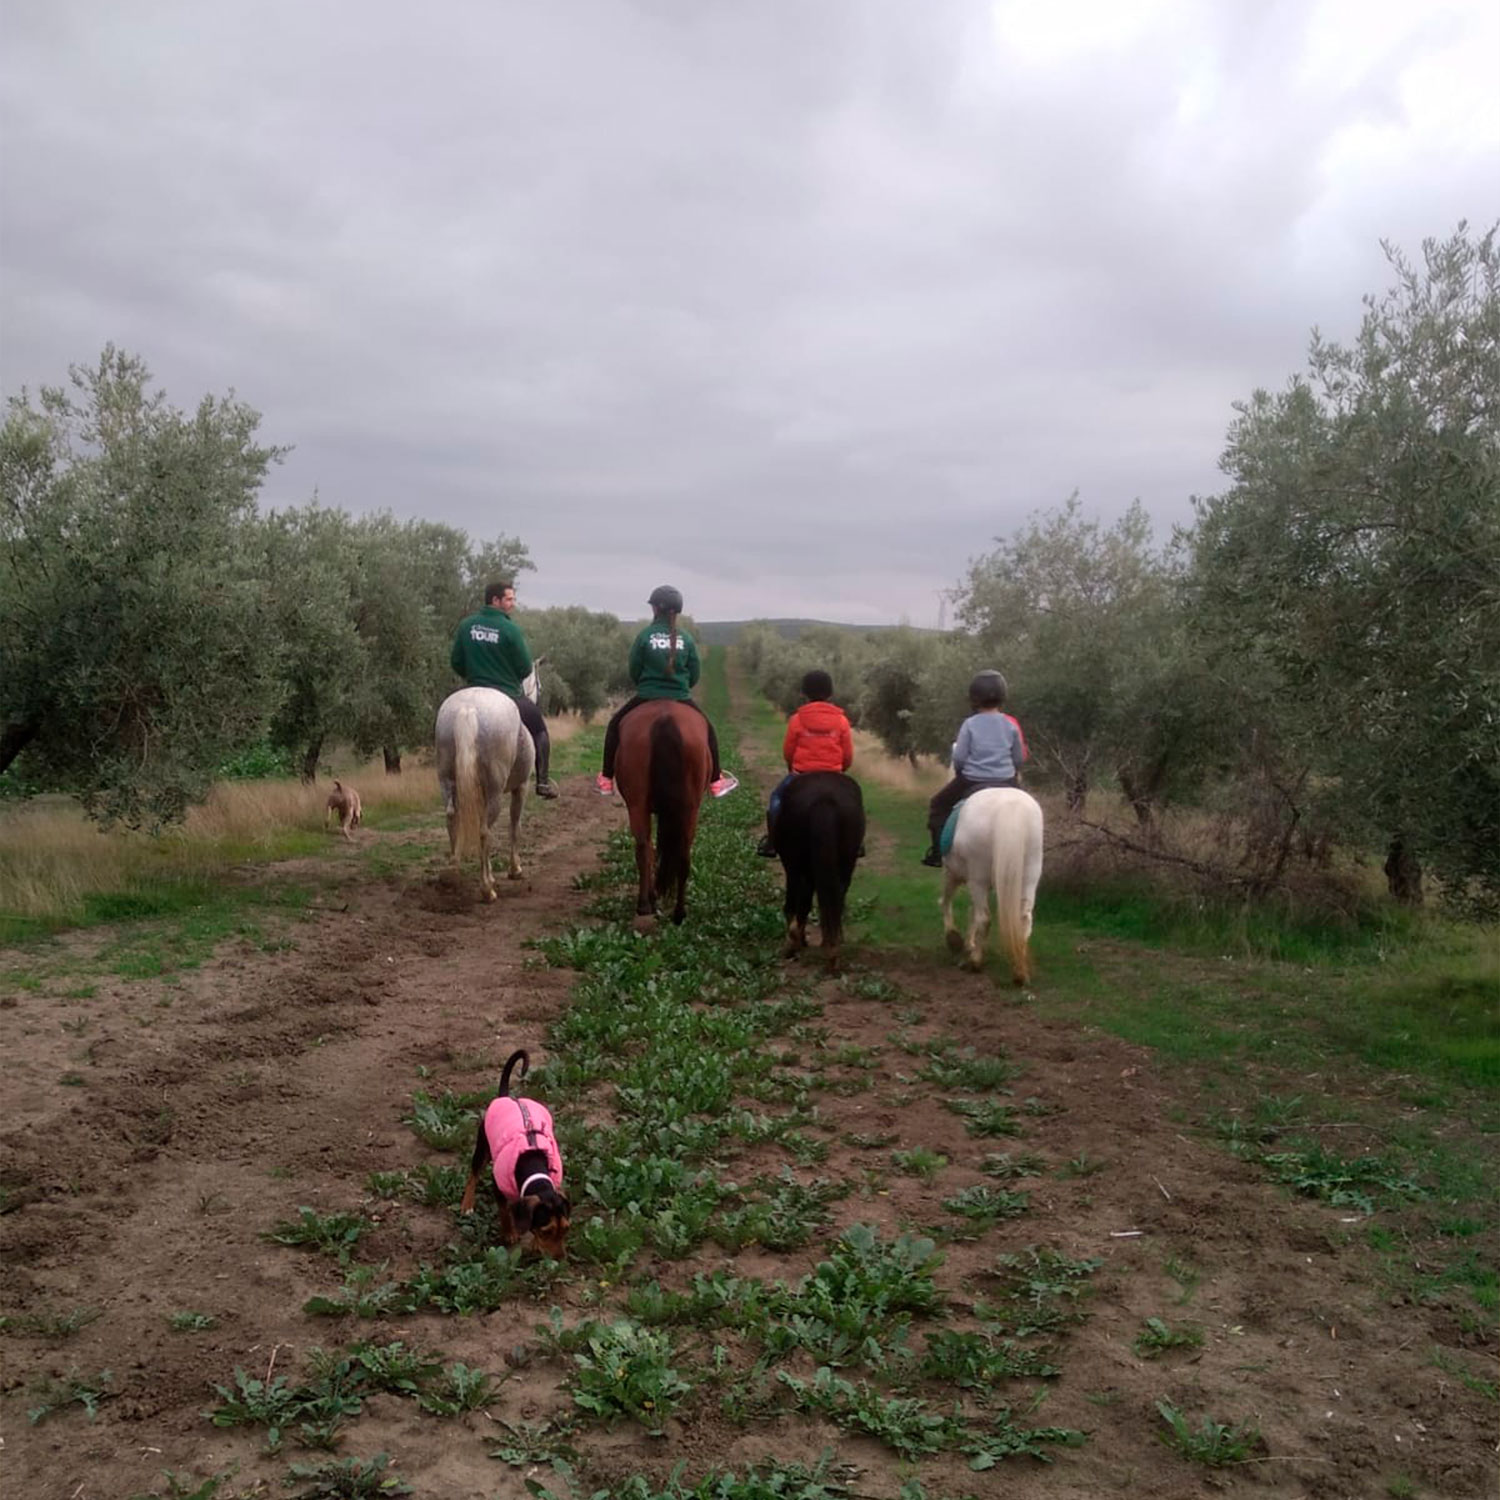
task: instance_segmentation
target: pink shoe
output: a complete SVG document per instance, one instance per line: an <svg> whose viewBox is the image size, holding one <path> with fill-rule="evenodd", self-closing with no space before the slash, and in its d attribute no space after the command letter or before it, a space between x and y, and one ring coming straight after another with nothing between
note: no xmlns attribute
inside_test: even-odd
<svg viewBox="0 0 1500 1500"><path fill-rule="evenodd" d="M596 777L595 789L600 795L609 796L614 794L615 788L613 780L601 773Z"/></svg>
<svg viewBox="0 0 1500 1500"><path fill-rule="evenodd" d="M731 773L724 771L717 780L710 783L708 790L713 797L718 798L728 794L737 788L739 784L737 778Z"/></svg>

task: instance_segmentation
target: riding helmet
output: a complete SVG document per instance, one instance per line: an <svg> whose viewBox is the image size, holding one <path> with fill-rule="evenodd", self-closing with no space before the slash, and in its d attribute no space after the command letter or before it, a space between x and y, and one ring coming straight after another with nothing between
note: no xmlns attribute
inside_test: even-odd
<svg viewBox="0 0 1500 1500"><path fill-rule="evenodd" d="M994 669L985 669L976 674L969 685L969 697L971 705L975 710L986 708L997 708L1003 706L1007 695L1007 683L1002 673Z"/></svg>
<svg viewBox="0 0 1500 1500"><path fill-rule="evenodd" d="M653 590L647 602L658 613L669 613L680 614L684 607L683 595L677 588L669 585L662 585Z"/></svg>

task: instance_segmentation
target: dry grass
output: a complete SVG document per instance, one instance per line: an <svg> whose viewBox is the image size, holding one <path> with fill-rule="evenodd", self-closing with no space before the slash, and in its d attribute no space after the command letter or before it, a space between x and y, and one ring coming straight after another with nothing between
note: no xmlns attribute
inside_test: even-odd
<svg viewBox="0 0 1500 1500"><path fill-rule="evenodd" d="M1245 819L1191 808L1168 808L1154 829L1144 830L1126 800L1116 792L1092 791L1082 816L1069 811L1061 794L1034 791L1046 812L1048 877L1053 884L1081 889L1119 882L1146 883L1163 895L1243 896L1256 889L1262 903L1276 893L1304 908L1344 919L1384 897L1384 881L1377 863L1353 851L1335 848L1318 856L1295 847L1278 878L1272 876L1268 853L1253 848Z"/></svg>
<svg viewBox="0 0 1500 1500"><path fill-rule="evenodd" d="M565 741L589 725L580 713L566 712L548 716L546 722L551 741L555 744Z"/></svg>
<svg viewBox="0 0 1500 1500"><path fill-rule="evenodd" d="M853 733L855 760L850 772L862 781L869 781L892 790L929 797L950 779L950 771L933 757L919 756L915 767L904 757L895 757L886 752L875 735L856 729Z"/></svg>
<svg viewBox="0 0 1500 1500"><path fill-rule="evenodd" d="M324 830L329 780L310 786L282 779L218 783L204 804L191 810L184 824L156 838L123 830L100 830L70 799L48 797L0 811L0 912L31 918L68 917L90 894L128 890L146 882L213 878L250 859L274 857L292 833L316 834ZM431 764L410 763L401 776L387 776L379 759L340 773L340 778L360 791L365 817L437 811L442 804ZM337 836L336 822L327 833Z"/></svg>
<svg viewBox="0 0 1500 1500"><path fill-rule="evenodd" d="M123 830L102 831L68 798L46 797L12 807L0 807L0 912L28 918L65 918L77 912L87 895L128 890L148 881L212 879L245 862L274 857L285 849L289 833L338 835L337 823L327 826L326 805L332 782L325 778L312 785L279 778L218 783L202 805L192 808L183 824L156 838ZM405 756L403 774L389 777L379 757L360 765L334 764L339 780L359 791L365 819L440 811L441 799L430 755ZM547 721L554 743L567 740L586 726L578 714L558 714Z"/></svg>

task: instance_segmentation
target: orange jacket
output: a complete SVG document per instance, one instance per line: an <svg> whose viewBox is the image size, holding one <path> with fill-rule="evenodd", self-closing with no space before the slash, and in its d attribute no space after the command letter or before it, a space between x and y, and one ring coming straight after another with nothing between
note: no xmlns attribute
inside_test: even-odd
<svg viewBox="0 0 1500 1500"><path fill-rule="evenodd" d="M846 771L853 762L853 750L851 728L845 712L832 702L814 701L804 705L790 717L783 743L783 756L790 770L795 773L818 771Z"/></svg>

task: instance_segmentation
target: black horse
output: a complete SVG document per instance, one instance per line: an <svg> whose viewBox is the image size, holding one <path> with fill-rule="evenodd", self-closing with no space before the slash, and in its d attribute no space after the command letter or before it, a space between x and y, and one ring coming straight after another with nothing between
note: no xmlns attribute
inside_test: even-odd
<svg viewBox="0 0 1500 1500"><path fill-rule="evenodd" d="M816 897L823 955L830 969L837 969L846 896L864 836L866 823L860 786L852 777L838 772L811 772L794 776L783 795L774 833L776 849L786 873L785 913L787 933L782 956L790 958L806 947L806 923Z"/></svg>

